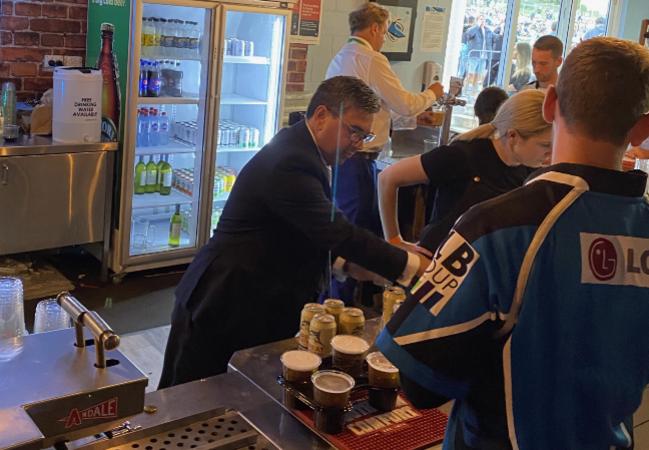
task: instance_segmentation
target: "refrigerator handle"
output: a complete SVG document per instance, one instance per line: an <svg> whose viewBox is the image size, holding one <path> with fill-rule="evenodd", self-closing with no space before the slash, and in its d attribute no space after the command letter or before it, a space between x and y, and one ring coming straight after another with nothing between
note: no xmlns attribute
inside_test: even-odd
<svg viewBox="0 0 649 450"><path fill-rule="evenodd" d="M5 185L9 184L8 183L9 175L9 167L7 164L3 163L0 167L0 184Z"/></svg>

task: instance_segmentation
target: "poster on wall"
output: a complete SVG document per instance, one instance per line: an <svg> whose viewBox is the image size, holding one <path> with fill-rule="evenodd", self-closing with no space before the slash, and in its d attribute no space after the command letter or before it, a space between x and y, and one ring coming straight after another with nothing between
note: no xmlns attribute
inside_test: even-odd
<svg viewBox="0 0 649 450"><path fill-rule="evenodd" d="M446 25L447 15L447 8L436 6L426 6L421 23L421 35L420 50L423 52L436 52L440 53L443 51L444 33Z"/></svg>
<svg viewBox="0 0 649 450"><path fill-rule="evenodd" d="M322 0L300 0L293 6L292 13L291 31L290 42L309 44L319 44L319 39L321 22L322 8Z"/></svg>
<svg viewBox="0 0 649 450"><path fill-rule="evenodd" d="M111 141L121 141L123 126L126 92L128 76L127 72L129 51L130 1L122 0L89 0L88 5L88 12L86 52L86 66L98 68L102 73L103 82L102 89L102 140Z"/></svg>
<svg viewBox="0 0 649 450"><path fill-rule="evenodd" d="M380 0L379 3L390 11L390 18L385 41L381 52L391 61L410 61L412 52L417 6L417 0Z"/></svg>

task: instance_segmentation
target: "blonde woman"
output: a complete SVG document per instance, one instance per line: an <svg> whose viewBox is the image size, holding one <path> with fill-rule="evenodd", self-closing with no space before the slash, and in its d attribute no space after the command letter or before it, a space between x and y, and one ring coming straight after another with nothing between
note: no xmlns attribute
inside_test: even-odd
<svg viewBox="0 0 649 450"><path fill-rule="evenodd" d="M521 186L534 167L540 167L551 153L551 126L542 118L543 92L535 90L527 90L514 95L502 104L493 120L459 136L451 145L439 147L428 153L407 158L398 162L381 172L378 181L380 214L384 235L388 241L403 248L430 256L447 234L456 220L472 206ZM418 245L404 241L401 237L397 217L397 200L399 187L430 183L436 192L434 206L429 223L423 231Z"/></svg>

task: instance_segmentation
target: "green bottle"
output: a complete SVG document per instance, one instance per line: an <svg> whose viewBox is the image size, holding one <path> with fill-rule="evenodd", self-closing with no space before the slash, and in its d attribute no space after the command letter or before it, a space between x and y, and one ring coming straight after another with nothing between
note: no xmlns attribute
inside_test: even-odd
<svg viewBox="0 0 649 450"><path fill-rule="evenodd" d="M157 172L156 183L156 191L154 192L160 192L160 190L162 182L162 168L164 165L164 159L166 155L160 155L160 157L156 167Z"/></svg>
<svg viewBox="0 0 649 450"><path fill-rule="evenodd" d="M178 203L176 206L175 212L172 216L170 222L170 228L169 232L168 245L171 247L176 247L180 246L180 238L182 226L182 217L180 213L180 206Z"/></svg>
<svg viewBox="0 0 649 450"><path fill-rule="evenodd" d="M134 190L135 194L144 194L146 187L146 166L143 160L143 156L139 156L139 160L135 167Z"/></svg>
<svg viewBox="0 0 649 450"><path fill-rule="evenodd" d="M157 166L153 159L153 155L151 155L148 162L146 166L146 182L145 193L152 193L156 192L157 180Z"/></svg>
<svg viewBox="0 0 649 450"><path fill-rule="evenodd" d="M160 189L160 195L170 195L172 187L173 169L171 165L168 161L169 159L168 155L167 155L160 170L160 178L161 182Z"/></svg>

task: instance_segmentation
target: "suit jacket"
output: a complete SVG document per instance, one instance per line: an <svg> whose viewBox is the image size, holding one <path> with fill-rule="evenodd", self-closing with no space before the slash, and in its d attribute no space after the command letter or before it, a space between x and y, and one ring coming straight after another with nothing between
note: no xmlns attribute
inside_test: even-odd
<svg viewBox="0 0 649 450"><path fill-rule="evenodd" d="M356 263L390 280L398 279L406 265L407 254L367 231L350 224L338 210L331 218L331 197L329 173L305 124L303 120L292 127L281 130L241 171L223 211L214 236L199 252L178 286L170 336L166 351L161 388L223 372L233 351L293 336L298 329L300 311L303 304L316 298L328 263L328 252Z"/></svg>

